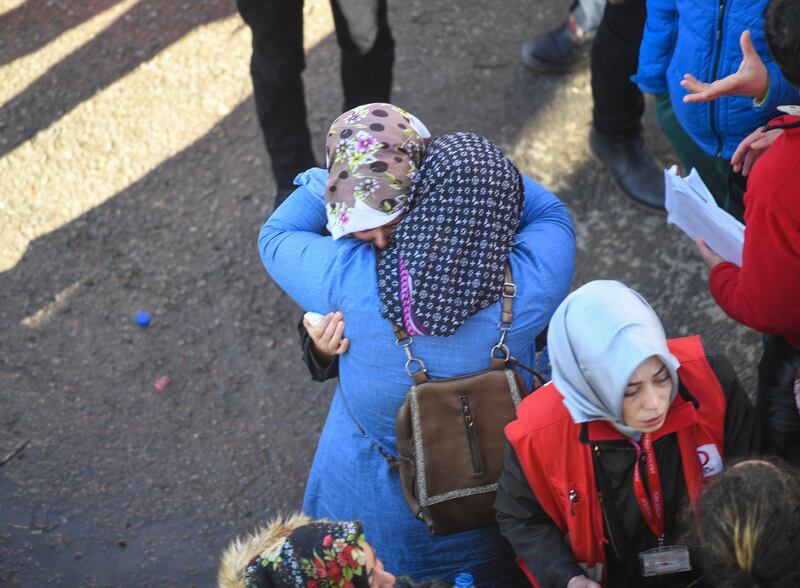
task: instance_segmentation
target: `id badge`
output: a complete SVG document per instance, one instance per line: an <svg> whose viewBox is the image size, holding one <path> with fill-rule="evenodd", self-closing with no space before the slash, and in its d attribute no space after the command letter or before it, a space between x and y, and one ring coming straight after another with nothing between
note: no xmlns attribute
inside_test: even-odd
<svg viewBox="0 0 800 588"><path fill-rule="evenodd" d="M639 554L643 576L646 577L672 573L690 571L692 568L690 562L689 550L687 546L683 545L671 545L667 546L658 547L644 551Z"/></svg>

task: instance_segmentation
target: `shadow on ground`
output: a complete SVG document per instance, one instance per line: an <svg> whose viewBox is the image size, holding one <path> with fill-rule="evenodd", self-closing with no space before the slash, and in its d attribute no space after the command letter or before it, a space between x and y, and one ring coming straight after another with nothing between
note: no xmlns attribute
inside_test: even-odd
<svg viewBox="0 0 800 588"><path fill-rule="evenodd" d="M35 52L65 32L79 25L114 5L118 4L121 0L95 0L91 2L54 2L50 0L28 0L0 16L0 30L4 31L0 44L0 67Z"/></svg>
<svg viewBox="0 0 800 588"><path fill-rule="evenodd" d="M48 127L63 115L145 62L198 26L222 19L235 13L235 2L194 2L190 4L152 0L140 0L97 36L52 67L36 81L0 108L0 158ZM86 3L83 8L75 9L71 5L84 3L59 3L58 10L52 6L58 3L29 0L17 9L23 13L15 19L13 12L0 18L0 30L8 31L19 25L23 32L42 28L45 33L12 35L6 41L10 49L11 59L1 50L0 63L13 61L15 53L23 54L33 51L71 23L77 24L115 2ZM62 11L66 17L62 23L57 16ZM39 42L26 42L32 38Z"/></svg>
<svg viewBox="0 0 800 588"><path fill-rule="evenodd" d="M333 387L312 384L301 365L295 326L299 311L263 273L255 247L258 230L271 207L272 187L251 100L229 113L210 133L104 204L31 243L20 263L0 276L0 455L29 439L29 446L0 469L0 582L12 586L212 586L218 554L229 539L279 511L299 508L305 479ZM567 78L538 78L517 65L518 46L534 25L542 31L559 19L563 7L553 0L538 8L539 22L527 1L510 3L501 14L491 14L476 0L435 7L417 0L403 5L393 4L391 18L398 43L395 102L419 115L435 133L466 129L485 134L512 152L522 171L553 185L571 206L578 230L579 252L576 284L597 277L615 277L639 288L666 318L672 334L706 329L744 358L752 341L725 341L730 325L708 302L703 277L687 243L661 219L632 208L584 148L590 104L586 71ZM83 62L91 48L54 68L2 116L11 116L18 107L41 109L42 118L16 132L10 141L16 144L147 57L137 57L92 76ZM324 132L341 102L335 41L329 36L309 53L306 81L311 128L321 154ZM197 19L184 23L183 33L200 23L229 14L232 2L200 2ZM137 38L135 20L96 42L129 48ZM71 94L57 91L60 78L76 67L85 78ZM179 33L161 30L143 49L149 57ZM153 314L152 326L138 330L132 319L138 310ZM160 393L151 384L164 375L173 382Z"/></svg>

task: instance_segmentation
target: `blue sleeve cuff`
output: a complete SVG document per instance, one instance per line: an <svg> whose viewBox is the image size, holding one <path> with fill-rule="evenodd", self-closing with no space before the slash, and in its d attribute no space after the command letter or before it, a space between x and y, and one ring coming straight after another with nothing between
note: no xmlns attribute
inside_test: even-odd
<svg viewBox="0 0 800 588"><path fill-rule="evenodd" d="M775 63L770 63L766 65L769 77L769 89L767 94L760 107L754 100L754 107L759 108L768 112L777 112L778 106L786 104L796 104L800 103L800 90L789 83L783 76Z"/></svg>
<svg viewBox="0 0 800 588"><path fill-rule="evenodd" d="M637 73L630 77L630 81L637 85L641 92L654 95L660 95L668 92L668 87L665 77L657 78L644 76Z"/></svg>

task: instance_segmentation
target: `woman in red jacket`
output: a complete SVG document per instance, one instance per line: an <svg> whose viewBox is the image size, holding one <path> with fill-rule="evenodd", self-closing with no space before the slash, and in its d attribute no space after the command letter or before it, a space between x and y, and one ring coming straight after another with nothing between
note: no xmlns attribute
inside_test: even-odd
<svg viewBox="0 0 800 588"><path fill-rule="evenodd" d="M495 505L498 523L535 586L596 588L600 586L686 586L699 576L699 571L690 567L688 547L677 545L677 513L687 500L694 504L706 479L718 474L729 457L758 450L758 427L753 408L725 358L707 356L699 337L666 340L659 318L640 295L617 281L594 281L573 292L558 307L549 325L548 342L554 380L521 402L517 420L507 426L506 462Z"/></svg>
<svg viewBox="0 0 800 588"><path fill-rule="evenodd" d="M709 285L712 295L723 310L736 321L767 335L759 370L758 408L763 419L766 447L791 458L799 447L781 451L771 416L790 400L785 392L778 391L783 370L800 359L800 106L778 107L787 113L747 137L738 147L732 159L734 168L749 176L744 201L744 218L746 225L741 267L723 260L698 239L698 249L710 270ZM783 76L795 86L800 87L800 4L794 0L772 0L765 12L765 33L770 51ZM791 411L781 419L798 419L798 413Z"/></svg>

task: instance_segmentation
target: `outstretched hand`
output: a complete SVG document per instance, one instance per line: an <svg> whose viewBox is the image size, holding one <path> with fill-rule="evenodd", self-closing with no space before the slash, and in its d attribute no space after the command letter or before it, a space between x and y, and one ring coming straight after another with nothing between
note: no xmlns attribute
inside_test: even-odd
<svg viewBox="0 0 800 588"><path fill-rule="evenodd" d="M767 69L754 47L749 30L744 30L741 35L740 42L743 58L737 72L722 79L707 83L702 82L690 74L686 73L680 85L690 93L682 98L685 103L693 103L708 102L727 95L748 96L758 100L764 99L769 87L769 77Z"/></svg>
<svg viewBox="0 0 800 588"><path fill-rule="evenodd" d="M782 129L773 129L766 132L763 128L759 128L741 141L731 159L731 163L734 172L740 172L744 176L748 176L755 162L760 158L783 131Z"/></svg>

